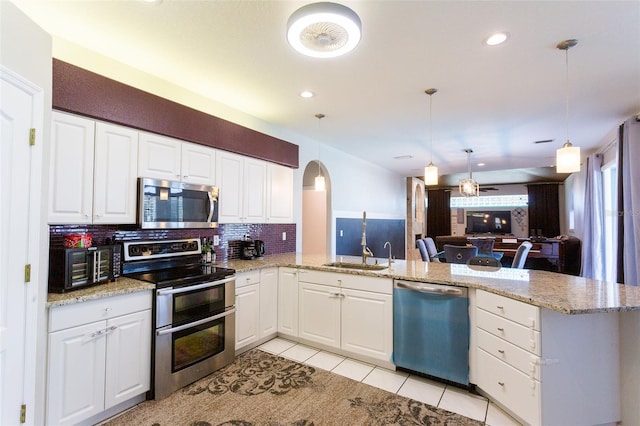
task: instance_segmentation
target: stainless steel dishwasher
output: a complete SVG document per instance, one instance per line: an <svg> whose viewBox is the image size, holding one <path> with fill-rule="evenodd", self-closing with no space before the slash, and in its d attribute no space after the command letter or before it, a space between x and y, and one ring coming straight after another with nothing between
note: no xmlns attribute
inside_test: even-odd
<svg viewBox="0 0 640 426"><path fill-rule="evenodd" d="M469 333L468 292L467 288L418 282L394 280L394 337L393 360L396 366L466 386L469 384Z"/></svg>

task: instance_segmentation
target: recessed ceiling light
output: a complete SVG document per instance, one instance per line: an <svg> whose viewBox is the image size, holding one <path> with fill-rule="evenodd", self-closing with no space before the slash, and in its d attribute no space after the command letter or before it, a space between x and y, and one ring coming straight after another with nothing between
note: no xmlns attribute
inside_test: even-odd
<svg viewBox="0 0 640 426"><path fill-rule="evenodd" d="M393 157L394 159L399 160L404 160L413 158L413 156L411 155L399 155L401 156L397 156Z"/></svg>
<svg viewBox="0 0 640 426"><path fill-rule="evenodd" d="M498 45L504 42L508 39L509 35L508 33L504 32L499 32L493 34L487 38L485 42L486 44L491 46Z"/></svg>
<svg viewBox="0 0 640 426"><path fill-rule="evenodd" d="M482 167L486 165L485 163L477 163L477 166Z"/></svg>
<svg viewBox="0 0 640 426"><path fill-rule="evenodd" d="M311 98L315 96L315 94L313 92L309 91L303 91L300 93L300 97L305 98Z"/></svg>

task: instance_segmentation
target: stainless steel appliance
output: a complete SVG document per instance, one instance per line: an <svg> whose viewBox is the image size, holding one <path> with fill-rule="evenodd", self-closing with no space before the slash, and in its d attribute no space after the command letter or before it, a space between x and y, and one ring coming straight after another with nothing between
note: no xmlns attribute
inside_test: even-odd
<svg viewBox="0 0 640 426"><path fill-rule="evenodd" d="M469 385L469 321L467 288L439 285L428 283L395 280L394 285L394 334L393 362L396 366L421 373L465 386Z"/></svg>
<svg viewBox="0 0 640 426"><path fill-rule="evenodd" d="M254 251L254 255L256 259L261 259L264 257L265 253L265 246L264 241L260 240L255 240L254 243L255 247Z"/></svg>
<svg viewBox="0 0 640 426"><path fill-rule="evenodd" d="M214 186L196 185L179 182L146 178L139 178L138 198L138 223L141 228L152 229L187 228L216 228L218 224L218 188Z"/></svg>
<svg viewBox="0 0 640 426"><path fill-rule="evenodd" d="M50 292L61 293L103 283L109 281L113 278L113 246L99 246L87 248L55 249L50 250L49 269L49 282L48 287Z"/></svg>
<svg viewBox="0 0 640 426"><path fill-rule="evenodd" d="M152 374L152 398L160 399L232 362L235 357L235 270L201 264L201 246L199 238L194 239L124 242L124 253L123 274L129 277L155 283L154 316Z"/></svg>

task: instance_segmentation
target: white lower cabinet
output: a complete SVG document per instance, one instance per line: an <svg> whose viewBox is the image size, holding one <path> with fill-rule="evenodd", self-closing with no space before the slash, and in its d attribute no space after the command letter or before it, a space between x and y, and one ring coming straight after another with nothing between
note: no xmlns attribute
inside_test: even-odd
<svg viewBox="0 0 640 426"><path fill-rule="evenodd" d="M614 313L579 315L568 315L531 305L481 290L476 290L475 326L473 330L475 345L475 364L471 365L476 384L481 391L524 423L532 425L591 425L613 423L620 421L618 329L617 317Z"/></svg>
<svg viewBox="0 0 640 426"><path fill-rule="evenodd" d="M278 290L278 334L296 338L298 335L298 268L279 267Z"/></svg>
<svg viewBox="0 0 640 426"><path fill-rule="evenodd" d="M51 308L49 314L47 393L47 424L54 425L75 424L148 391L150 387L151 334L151 292L140 292L129 295L116 296L98 300Z"/></svg>
<svg viewBox="0 0 640 426"><path fill-rule="evenodd" d="M392 281L388 279L307 270L300 273L298 301L299 323L299 338L346 351L353 354L389 362L391 358L393 343Z"/></svg>
<svg viewBox="0 0 640 426"><path fill-rule="evenodd" d="M238 350L258 340L259 336L260 320L260 275L259 271L252 271L254 272L240 273L236 274L236 336L235 349Z"/></svg>
<svg viewBox="0 0 640 426"><path fill-rule="evenodd" d="M260 331L259 335L261 339L276 335L278 326L278 267L263 269L260 272Z"/></svg>

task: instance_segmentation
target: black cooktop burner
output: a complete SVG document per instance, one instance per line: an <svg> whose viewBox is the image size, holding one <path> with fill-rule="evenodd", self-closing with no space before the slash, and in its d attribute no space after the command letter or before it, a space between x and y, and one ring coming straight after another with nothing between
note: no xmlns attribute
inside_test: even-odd
<svg viewBox="0 0 640 426"><path fill-rule="evenodd" d="M156 288L177 287L181 287L219 280L232 275L236 272L234 269L205 265L195 265L193 266L165 269L137 273L127 274L127 277L149 282L156 284Z"/></svg>

